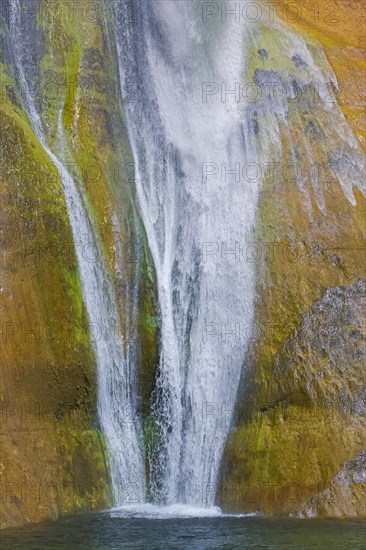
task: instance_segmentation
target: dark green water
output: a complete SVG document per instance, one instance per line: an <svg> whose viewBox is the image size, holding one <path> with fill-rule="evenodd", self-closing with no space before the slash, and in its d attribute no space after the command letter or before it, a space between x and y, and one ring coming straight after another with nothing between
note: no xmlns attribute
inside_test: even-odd
<svg viewBox="0 0 366 550"><path fill-rule="evenodd" d="M194 550L217 549L230 550L234 549L249 550L366 550L366 538L365 523L357 521L320 520L284 520L238 517L149 519L138 517L114 517L107 513L64 518L56 522L16 529L2 531L1 542L1 550L54 550L58 549L77 550L81 549L98 550L127 550L190 549Z"/></svg>

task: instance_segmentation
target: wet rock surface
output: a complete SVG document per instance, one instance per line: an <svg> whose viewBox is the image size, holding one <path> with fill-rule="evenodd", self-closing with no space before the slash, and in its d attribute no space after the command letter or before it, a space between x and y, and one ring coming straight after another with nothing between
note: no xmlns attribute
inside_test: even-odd
<svg viewBox="0 0 366 550"><path fill-rule="evenodd" d="M293 516L302 518L323 517L366 517L366 451L362 451L358 456L346 463L342 469L331 481L328 487L322 492L318 494L302 505L300 509L295 512Z"/></svg>

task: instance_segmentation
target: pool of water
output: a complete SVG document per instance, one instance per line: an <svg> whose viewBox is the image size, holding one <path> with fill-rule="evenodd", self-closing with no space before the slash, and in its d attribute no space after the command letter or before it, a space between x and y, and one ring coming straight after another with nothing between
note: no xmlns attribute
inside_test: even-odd
<svg viewBox="0 0 366 550"><path fill-rule="evenodd" d="M34 525L21 528L4 530L1 535L1 550L54 550L58 549L77 550L81 549L96 550L132 550L185 549L200 550L211 549L234 550L366 550L366 523L360 521L273 519L251 516L223 516L217 508L205 513L192 509L178 510L174 507L165 509L146 509L136 508L113 510L97 514L66 517L56 522Z"/></svg>

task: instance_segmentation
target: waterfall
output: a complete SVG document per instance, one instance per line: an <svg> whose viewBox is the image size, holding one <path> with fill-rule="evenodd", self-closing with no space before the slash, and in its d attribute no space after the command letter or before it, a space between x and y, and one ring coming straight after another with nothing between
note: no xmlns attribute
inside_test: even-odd
<svg viewBox="0 0 366 550"><path fill-rule="evenodd" d="M228 259L237 253L229 247L253 236L259 183L245 187L229 171L244 160L257 158L256 146L245 119L242 105L232 102L211 104L202 102L202 82L239 82L246 63L244 33L235 33L229 24L218 30L200 24L201 6L199 2L163 1L129 3L116 1L116 37L122 87L131 143L135 157L138 204L145 227L156 271L161 323L161 356L152 413L160 432L159 447L150 457L152 491L157 503L182 503L196 505L213 505L220 463L230 424L253 316L254 286L254 268L234 261L224 262L216 251L224 249ZM217 165L228 171L227 178L206 178L201 175Z"/></svg>
<svg viewBox="0 0 366 550"><path fill-rule="evenodd" d="M228 15L220 18L220 7L225 10L225 3L212 3L208 18L207 2L187 0L136 0L132 2L112 0L116 47L119 60L120 81L130 140L136 163L137 205L144 224L156 271L161 324L161 348L159 369L151 410L159 433L157 448L149 451L151 490L156 504L212 505L215 499L220 463L231 423L239 381L252 331L255 290L254 263L240 261L240 245L254 241L256 210L261 187L268 174L268 164L280 158L283 151L281 133L288 136L290 156L303 156L305 170L295 181L309 215L312 215L308 189L313 188L319 209L327 214L321 184L311 173L311 163L318 158L316 149L328 160L332 152L337 171L337 179L348 199L354 203L353 185L361 185L364 162L359 147L336 102L327 103L328 84L336 85L336 79L324 55L318 60L304 41L280 22L265 26ZM266 94L256 101L238 99L238 85L248 84L254 54L258 68L250 81L262 90L270 77L277 84L288 83L280 97ZM258 177L250 176L245 182L239 173L251 166L262 173ZM269 54L274 63L271 69L261 70ZM266 43L270 53L261 45L261 36L272 32ZM299 113L288 116L295 99ZM306 124L314 131L311 137ZM308 99L314 89L314 100ZM249 2L231 3L242 6ZM323 136L317 140L316 130Z"/></svg>
<svg viewBox="0 0 366 550"><path fill-rule="evenodd" d="M58 172L61 180L71 227L82 286L83 297L87 311L97 366L98 400L98 417L109 448L110 468L115 500L117 504L125 500L127 493L143 501L145 493L145 480L143 448L136 410L135 365L125 353L122 336L116 298L96 226L91 214L81 179L74 168L73 173L67 168L71 163L75 166L64 135L61 110L59 114L57 136L53 152L48 144L41 117L37 109L24 60L29 53L24 50L27 44L25 27L23 23L22 10L24 6L20 0L12 0L10 6L9 37L14 63L15 75L23 105L34 133Z"/></svg>
<svg viewBox="0 0 366 550"><path fill-rule="evenodd" d="M56 139L51 147L34 94L34 75L27 67L32 36L22 14L23 0L10 0L10 42L19 94L35 135L60 175L72 232L97 365L98 379L98 415L109 449L112 482L117 506L126 503L126 492L143 502L147 494L155 505L212 507L215 501L223 452L230 429L239 385L250 341L258 328L254 325L256 262L243 257L242 246L252 243L255 251L257 211L262 189L285 175L273 174L271 162L302 159L302 168L292 181L302 200L305 214L311 218L315 208L327 216L326 191L319 174L314 174L313 163L326 163L326 178L333 169L331 185L339 185L350 202L355 205L354 186L364 191L362 175L366 166L360 147L333 96L329 102L329 85L337 87L336 77L319 47L312 46L281 22L255 22L224 12L225 2L209 3L202 0L104 0L100 3L108 19L108 37L115 39L121 93L136 170L136 208L143 223L155 269L161 333L159 365L149 413L154 440L148 447L149 478L146 483L144 444L137 412L136 360L133 353L125 352L115 292L80 174L67 168L74 163L63 126L63 108L59 113ZM136 282L131 315L136 315L138 294ZM235 8L254 3L244 0L232 3ZM261 92L256 99L250 97L254 87Z"/></svg>

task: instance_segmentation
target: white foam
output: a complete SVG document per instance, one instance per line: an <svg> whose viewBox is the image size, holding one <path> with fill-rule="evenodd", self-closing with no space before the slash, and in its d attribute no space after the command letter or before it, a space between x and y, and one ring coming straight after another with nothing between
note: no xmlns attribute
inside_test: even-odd
<svg viewBox="0 0 366 550"><path fill-rule="evenodd" d="M258 517L258 513L244 514L224 514L219 507L213 506L205 508L197 507L181 504L177 504L166 506L158 506L151 504L135 504L111 509L108 513L115 518L134 518L157 519L191 518L216 518L235 517L239 518L248 517Z"/></svg>

